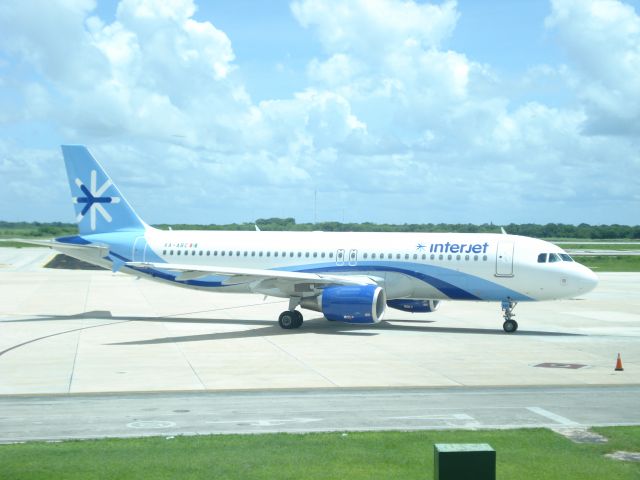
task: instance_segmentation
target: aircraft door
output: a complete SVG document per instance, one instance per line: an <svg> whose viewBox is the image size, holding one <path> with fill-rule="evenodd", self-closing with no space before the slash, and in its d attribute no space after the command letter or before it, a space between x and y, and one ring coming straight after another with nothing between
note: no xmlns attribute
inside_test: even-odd
<svg viewBox="0 0 640 480"><path fill-rule="evenodd" d="M147 244L146 240L143 236L136 238L134 243L132 255L132 260L136 262L145 262L145 255Z"/></svg>
<svg viewBox="0 0 640 480"><path fill-rule="evenodd" d="M496 276L513 276L513 258L514 244L509 242L500 242L497 247L496 258Z"/></svg>
<svg viewBox="0 0 640 480"><path fill-rule="evenodd" d="M349 264L350 266L354 266L357 265L357 250L353 249L351 249L349 255Z"/></svg>
<svg viewBox="0 0 640 480"><path fill-rule="evenodd" d="M344 260L345 252L343 249L339 249L336 253L336 265L339 266L343 266L344 264Z"/></svg>

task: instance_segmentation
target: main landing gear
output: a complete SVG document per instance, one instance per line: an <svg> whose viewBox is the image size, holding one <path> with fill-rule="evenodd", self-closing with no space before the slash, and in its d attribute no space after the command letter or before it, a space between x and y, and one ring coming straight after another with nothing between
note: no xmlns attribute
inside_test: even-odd
<svg viewBox="0 0 640 480"><path fill-rule="evenodd" d="M303 316L301 312L297 310L289 310L281 313L279 317L278 322L281 328L286 329L297 329L302 325L303 321Z"/></svg>
<svg viewBox="0 0 640 480"><path fill-rule="evenodd" d="M511 333L515 332L518 328L518 324L513 318L515 315L513 311L518 303L509 299L502 302L503 316L505 320L503 324L503 328L506 333Z"/></svg>

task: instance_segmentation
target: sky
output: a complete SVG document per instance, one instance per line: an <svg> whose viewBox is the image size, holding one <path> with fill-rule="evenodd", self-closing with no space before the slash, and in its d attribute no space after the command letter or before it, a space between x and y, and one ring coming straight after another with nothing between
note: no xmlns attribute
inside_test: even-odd
<svg viewBox="0 0 640 480"><path fill-rule="evenodd" d="M147 223L214 223L251 222L259 218L294 217L297 222L330 221L396 223L541 223L640 224L640 0L467 0L434 2L387 0L200 1L188 0L7 0L0 5L0 221L73 221L73 210L59 145L86 144Z"/></svg>

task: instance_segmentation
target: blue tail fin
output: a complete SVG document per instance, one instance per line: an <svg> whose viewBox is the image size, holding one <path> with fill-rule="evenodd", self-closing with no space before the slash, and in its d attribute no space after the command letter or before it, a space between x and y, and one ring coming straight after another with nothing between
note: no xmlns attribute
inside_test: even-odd
<svg viewBox="0 0 640 480"><path fill-rule="evenodd" d="M93 157L85 146L76 146L62 145L62 150L78 224L81 235L119 231L144 230L147 226L138 216L101 166Z"/></svg>

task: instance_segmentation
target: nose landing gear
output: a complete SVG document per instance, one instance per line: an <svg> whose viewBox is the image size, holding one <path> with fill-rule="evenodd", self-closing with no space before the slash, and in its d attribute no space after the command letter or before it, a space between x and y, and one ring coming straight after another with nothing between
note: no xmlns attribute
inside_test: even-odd
<svg viewBox="0 0 640 480"><path fill-rule="evenodd" d="M510 300L503 300L502 303L503 316L505 320L503 324L503 328L506 333L511 333L515 332L518 328L518 324L513 318L515 315L513 311L518 303Z"/></svg>

